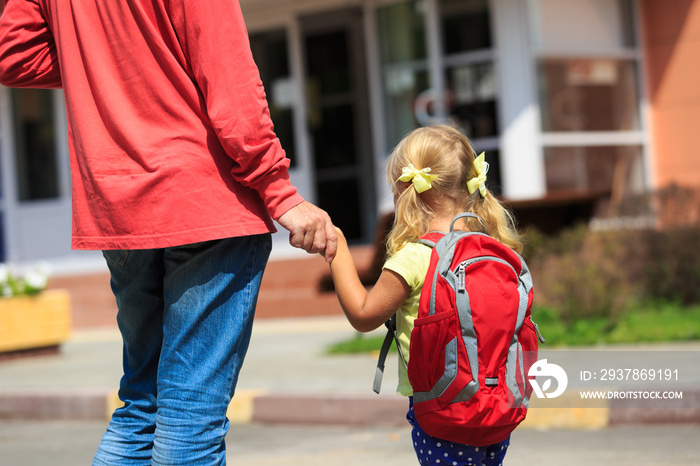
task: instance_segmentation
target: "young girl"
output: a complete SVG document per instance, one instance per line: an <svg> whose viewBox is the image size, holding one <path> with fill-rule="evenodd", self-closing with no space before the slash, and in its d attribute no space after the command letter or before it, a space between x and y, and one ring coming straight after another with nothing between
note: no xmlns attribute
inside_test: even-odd
<svg viewBox="0 0 700 466"><path fill-rule="evenodd" d="M361 283L344 237L340 231L337 255L330 265L337 295L346 316L353 327L359 331L366 332L376 329L396 313L397 317L397 334L404 360L408 362L411 331L417 314L421 290L428 268L432 248L415 241L430 231L449 232L451 220L459 213L472 212L482 220L483 224L473 219L461 220L455 225L455 229L484 232L519 253L523 248L509 213L485 186L488 167L483 154L476 158L468 139L459 131L449 126L434 126L417 129L400 142L388 159L387 178L394 194L395 220L387 241L388 258L374 287L368 292ZM415 421L412 405L412 391L405 366L400 362L398 393L410 397L407 418L413 427L412 436L415 450L421 465L501 465L510 439L485 447L477 447L446 441L427 435Z"/></svg>

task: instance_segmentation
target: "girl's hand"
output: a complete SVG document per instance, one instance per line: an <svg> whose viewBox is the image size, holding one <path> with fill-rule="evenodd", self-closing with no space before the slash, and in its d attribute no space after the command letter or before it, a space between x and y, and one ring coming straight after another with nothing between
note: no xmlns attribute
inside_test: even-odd
<svg viewBox="0 0 700 466"><path fill-rule="evenodd" d="M349 250L346 239L341 229L337 227L333 227L335 228L337 241L336 246L336 253L333 258L329 263L331 265L338 252L342 250L347 250L349 255ZM325 250L319 252L319 254L326 257Z"/></svg>
<svg viewBox="0 0 700 466"><path fill-rule="evenodd" d="M335 226L334 227L336 232L339 240L342 238L343 241L347 241L346 240L342 231L339 227Z"/></svg>

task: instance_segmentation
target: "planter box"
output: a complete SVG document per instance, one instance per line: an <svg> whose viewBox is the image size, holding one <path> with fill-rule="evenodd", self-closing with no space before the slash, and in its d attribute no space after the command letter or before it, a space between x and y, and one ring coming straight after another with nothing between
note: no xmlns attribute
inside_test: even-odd
<svg viewBox="0 0 700 466"><path fill-rule="evenodd" d="M71 326L70 295L66 290L46 290L34 296L24 296L9 298L0 298L0 353L55 346L65 341L70 335Z"/></svg>

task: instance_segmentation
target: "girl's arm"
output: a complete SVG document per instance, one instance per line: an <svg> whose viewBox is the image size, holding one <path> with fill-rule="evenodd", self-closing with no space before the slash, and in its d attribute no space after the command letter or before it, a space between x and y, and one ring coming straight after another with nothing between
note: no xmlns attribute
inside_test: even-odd
<svg viewBox="0 0 700 466"><path fill-rule="evenodd" d="M342 308L351 325L360 332L368 332L379 327L393 315L410 294L410 287L400 275L390 270L383 270L378 280L369 292L362 284L360 280L345 238L341 231L337 229L338 235L338 248L336 256L330 265L331 273L334 282L337 295Z"/></svg>

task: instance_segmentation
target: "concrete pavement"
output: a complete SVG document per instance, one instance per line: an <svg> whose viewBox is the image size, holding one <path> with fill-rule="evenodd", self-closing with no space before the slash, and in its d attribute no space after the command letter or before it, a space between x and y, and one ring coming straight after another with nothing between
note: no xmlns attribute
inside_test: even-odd
<svg viewBox="0 0 700 466"><path fill-rule="evenodd" d="M406 407L405 399L395 395L397 358L392 354L387 361L382 394L378 396L371 391L376 355L352 355L330 356L324 353L330 344L353 337L356 333L341 316L256 320L250 348L239 381L238 391L229 411L230 418L237 423L257 422L276 423L358 425L402 425ZM114 327L76 331L58 354L4 361L0 361L0 419L106 419L117 405L116 391L121 373L121 346L119 333ZM700 349L700 342L620 347L597 347L586 353L587 358L594 356L604 361L642 354L658 368L667 367L669 358L680 371L680 380L672 385L683 389L683 400L675 400L676 405L658 404L660 416L650 416L653 410L638 409L627 400L599 401L592 405L564 396L556 400L534 400L524 426L534 428L578 427L595 428L617 423L658 422L700 422L700 361L695 356ZM544 350L574 375L582 373L581 351ZM582 384L570 375L569 385Z"/></svg>
<svg viewBox="0 0 700 466"><path fill-rule="evenodd" d="M406 400L395 394L397 357L392 354L387 362L382 395L376 396L371 390L376 360L374 355L328 356L324 350L331 344L357 335L342 317L257 319L250 348L229 413L232 423L227 439L229 463L254 466L276 466L341 464L345 466L396 466L416 463L405 418ZM0 465L37 465L72 466L89 463L111 413L117 405L116 391L121 373L121 341L115 328L77 330L58 354L0 361ZM660 365L666 355L680 363L686 408L661 408L662 417L641 408L624 409L610 405L582 406L570 398L553 407L533 403L525 423L514 432L507 465L564 465L700 465L700 450L696 441L700 432L700 360L694 357L700 349L700 342L591 349L606 361L642 353ZM556 349L549 357L578 373L582 367L579 353ZM574 388L580 381L569 381Z"/></svg>
<svg viewBox="0 0 700 466"><path fill-rule="evenodd" d="M323 353L328 345L352 337L356 333L342 317L323 317L319 318L275 319L255 321L254 333L230 414L238 422L251 421L253 401L258 398L272 399L277 396L356 397L376 400L371 388L374 371L374 357L369 355L351 356L328 356ZM75 331L70 340L62 346L58 354L0 361L0 418L71 419L105 419L115 406L116 392L121 374L121 343L119 333L114 327ZM385 392L379 400L389 399L404 404L404 400L392 393L397 380L395 370L388 370L385 379ZM396 359L387 362L387 367L395 367Z"/></svg>
<svg viewBox="0 0 700 466"><path fill-rule="evenodd" d="M253 423L249 424L232 424L227 439L228 464L248 466L403 466L417 464L411 444L409 427L367 426L361 427L339 426L298 426ZM506 466L675 466L700 464L700 448L696 445L700 433L700 425L657 425L635 426L626 425L593 430L579 429L519 429L514 432L505 462ZM77 466L90 464L92 457L106 426L106 421L49 421L3 420L0 424L0 464L11 466Z"/></svg>
<svg viewBox="0 0 700 466"><path fill-rule="evenodd" d="M392 354L387 361L382 394L378 396L371 391L376 355L354 355L330 356L324 353L332 343L352 338L356 333L342 316L256 320L250 347L239 381L238 390L228 414L233 422L245 423L250 421L288 423L364 425L402 425L406 406L405 399L395 395L397 358ZM119 333L114 327L76 331L58 354L4 361L0 361L0 419L106 419L117 405L116 391L121 373L121 345ZM609 348L596 346L589 354L605 360L643 353L645 359L658 359L654 367L667 367L669 358L681 372L680 381L673 386L683 387L684 400L678 400L673 409L660 405L662 417L648 418L649 409L620 409L620 401L599 403L593 408L569 397L561 397L556 405L550 400L534 400L524 425L532 427L603 427L616 422L700 422L700 361L695 356L700 349L699 341L679 344L643 345ZM545 349L574 375L581 372L581 353ZM577 382L570 379L569 386L575 386ZM382 328L375 333L384 334Z"/></svg>

